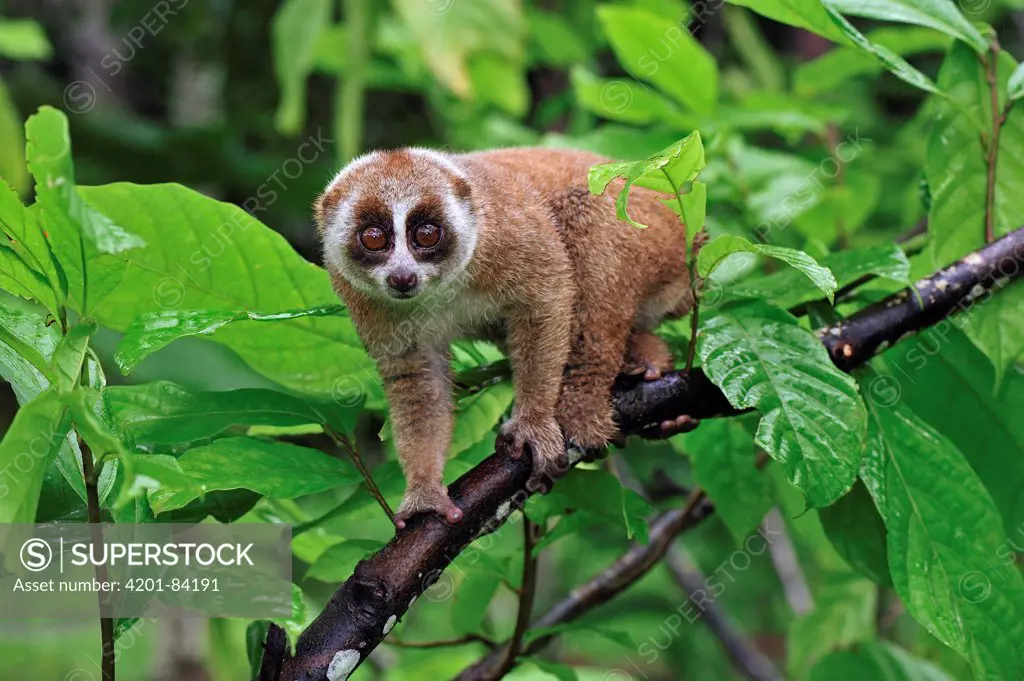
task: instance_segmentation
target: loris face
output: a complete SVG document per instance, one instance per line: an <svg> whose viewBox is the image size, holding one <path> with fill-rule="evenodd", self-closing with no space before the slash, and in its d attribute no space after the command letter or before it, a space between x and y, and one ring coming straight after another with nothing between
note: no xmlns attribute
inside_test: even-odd
<svg viewBox="0 0 1024 681"><path fill-rule="evenodd" d="M464 270L472 256L477 234L468 181L456 165L442 153L420 149L403 149L394 151L374 152L355 160L340 172L328 186L316 205L317 223L322 235L326 265L357 288L372 295L395 301L410 301L456 279Z"/></svg>

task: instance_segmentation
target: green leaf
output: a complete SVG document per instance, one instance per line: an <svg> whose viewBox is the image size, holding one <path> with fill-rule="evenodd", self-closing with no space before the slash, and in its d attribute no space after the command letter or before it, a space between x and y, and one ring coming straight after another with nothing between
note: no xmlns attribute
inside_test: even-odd
<svg viewBox="0 0 1024 681"><path fill-rule="evenodd" d="M211 335L231 323L244 320L277 322L290 319L344 315L344 307L339 304L303 310L293 310L274 313L262 313L249 311L193 310L165 310L141 315L129 327L115 355L115 360L123 373L127 375L145 358L174 341L184 337L200 335Z"/></svg>
<svg viewBox="0 0 1024 681"><path fill-rule="evenodd" d="M527 661L535 666L543 672L561 681L578 681L578 677L574 669L569 665L552 662L531 656L520 658L521 659Z"/></svg>
<svg viewBox="0 0 1024 681"><path fill-rule="evenodd" d="M87 296L99 298L119 283L116 278L101 270L90 276L93 268L82 269L87 259L115 255L124 255L127 251L144 247L146 242L116 224L84 200L75 185L67 117L57 110L45 105L26 122L27 158L29 169L35 180L37 207L42 213L39 219L46 224L50 244L68 281L61 283L84 314L88 314Z"/></svg>
<svg viewBox="0 0 1024 681"><path fill-rule="evenodd" d="M1008 97L1014 101L1021 99L1024 95L1024 64L1019 64L1013 71L1007 84Z"/></svg>
<svg viewBox="0 0 1024 681"><path fill-rule="evenodd" d="M514 390L510 382L503 382L488 387L459 401L457 405L456 419L449 448L449 456L454 456L472 447L492 432L511 405L514 395Z"/></svg>
<svg viewBox="0 0 1024 681"><path fill-rule="evenodd" d="M690 192L683 194L680 198L683 220L690 235L697 234L704 226L706 217L707 199L707 188L705 183L698 181L694 181Z"/></svg>
<svg viewBox="0 0 1024 681"><path fill-rule="evenodd" d="M50 249L43 232L32 213L23 206L14 190L0 179L0 287L16 295L38 301L55 319L59 318L59 279Z"/></svg>
<svg viewBox="0 0 1024 681"><path fill-rule="evenodd" d="M304 577L308 579L313 579L331 584L339 583L349 578L360 561L383 547L382 543L377 541L361 539L348 539L342 542L331 546L319 556Z"/></svg>
<svg viewBox="0 0 1024 681"><path fill-rule="evenodd" d="M787 638L787 678L802 679L819 660L835 650L869 642L875 637L875 628L877 589L872 582L854 576L841 574L831 576L825 589L814 595L815 607L811 612L793 621L790 626Z"/></svg>
<svg viewBox="0 0 1024 681"><path fill-rule="evenodd" d="M337 305L338 301L325 271L300 257L281 235L259 223L239 207L215 201L178 185L144 186L118 184L80 190L92 204L144 238L152 246L124 253L124 261L92 263L115 275L120 283L99 300L92 316L104 326L124 332L141 314L174 309L238 312L244 310L306 310ZM287 319L270 324L248 320L233 323L219 330L211 339L232 349L255 370L286 387L300 392L330 395L338 392L368 394L376 407L383 405L383 392L372 361L365 352L350 319L336 316Z"/></svg>
<svg viewBox="0 0 1024 681"><path fill-rule="evenodd" d="M589 191L594 194L603 194L610 183L617 178L625 180L616 200L617 217L636 227L647 227L632 220L627 211L629 193L634 184L668 194L675 194L682 191L683 185L694 180L705 166L704 149L699 132L695 131L685 138L674 143L656 154L641 161L599 164L590 168L588 179Z"/></svg>
<svg viewBox="0 0 1024 681"><path fill-rule="evenodd" d="M755 449L753 438L738 420L717 419L705 422L695 431L671 440L672 447L687 454L690 459L696 481L704 489L735 540L740 543L757 528L773 503L770 483L755 466Z"/></svg>
<svg viewBox="0 0 1024 681"><path fill-rule="evenodd" d="M823 291L831 303L838 285L830 270L820 265L811 257L802 251L773 245L752 243L741 236L722 235L699 249L697 265L700 277L707 278L724 259L733 254L743 252L758 254L780 260L806 275L816 287Z"/></svg>
<svg viewBox="0 0 1024 681"><path fill-rule="evenodd" d="M812 671L808 681L863 681L867 679L874 681L954 681L952 677L927 660L916 658L905 650L885 641L860 645L854 650L835 652L821 661Z"/></svg>
<svg viewBox="0 0 1024 681"><path fill-rule="evenodd" d="M879 585L891 586L886 546L886 532L884 523L879 515L865 486L859 480L851 491L832 505L819 510L819 515L824 529L832 545L850 566Z"/></svg>
<svg viewBox="0 0 1024 681"><path fill-rule="evenodd" d="M888 351L883 358L888 372L875 378L866 385L874 401L884 406L902 399L914 412L951 441L965 457L996 503L1006 528L1024 527L1024 419L1019 418L1024 411L1024 376L1018 371L1009 371L997 390L994 370L985 355L947 320ZM956 395L956 418L950 418L950 395Z"/></svg>
<svg viewBox="0 0 1024 681"><path fill-rule="evenodd" d="M0 445L0 470L5 471L0 483L0 523L33 523L36 519L36 511L43 482L47 469L64 443L70 428L70 420L65 406L55 391L49 390L40 394L18 410Z"/></svg>
<svg viewBox="0 0 1024 681"><path fill-rule="evenodd" d="M849 22L839 11L835 6L834 0L822 0L822 4L826 11L839 28L851 41L855 45L867 53L873 55L891 72L905 82L916 87L929 92L938 94L940 90L929 78L912 66L897 53L881 45L875 45ZM944 4L949 4L947 0L934 0Z"/></svg>
<svg viewBox="0 0 1024 681"><path fill-rule="evenodd" d="M53 376L57 390L62 393L69 392L79 383L90 341L97 329L96 323L89 321L85 321L74 325L60 341L54 353L51 368L49 375Z"/></svg>
<svg viewBox="0 0 1024 681"><path fill-rule="evenodd" d="M0 56L15 60L46 60L51 57L53 51L42 26L39 22L32 20L12 19L0 18Z"/></svg>
<svg viewBox="0 0 1024 681"><path fill-rule="evenodd" d="M98 412L102 409L102 396L98 391L85 387L80 387L63 396L64 401L71 413L77 432L88 444L95 459L108 454L117 454L127 457L127 452L120 439L107 424L103 421Z"/></svg>
<svg viewBox="0 0 1024 681"><path fill-rule="evenodd" d="M939 86L949 94L932 123L927 152L926 175L931 194L929 229L933 270L938 270L984 245L988 169L985 150L978 139L991 139L992 116L990 91L985 72L976 55L965 44L957 43L952 48L940 71ZM996 369L997 385L1010 366L1024 351L1024 286L1013 285L987 300L982 300L960 318L967 335L990 359ZM995 177L993 222L994 236L1000 237L1024 224L1024 204L1020 200L1020 188L1024 183L1024 109L1013 107L1003 125ZM998 61L999 81L1002 86L1017 64L1007 53L1001 53Z"/></svg>
<svg viewBox="0 0 1024 681"><path fill-rule="evenodd" d="M198 496L202 492L195 487L192 479L183 471L175 458L167 455L135 453L122 459L125 480L113 505L116 510L127 507L133 500L142 498L159 490L164 490L168 493L180 490L189 490Z"/></svg>
<svg viewBox="0 0 1024 681"><path fill-rule="evenodd" d="M873 76L883 72L886 68L873 54L867 53L858 47L838 47L811 61L798 65L794 71L794 92L805 96L834 91L843 86L850 80L859 76ZM951 42L949 37L926 28L888 26L869 31L865 36L870 43L903 57L932 52L945 52Z"/></svg>
<svg viewBox="0 0 1024 681"><path fill-rule="evenodd" d="M928 632L970 661L976 679L1018 679L1024 672L1024 582L1014 564L999 559L1001 548L1005 548L1006 534L992 498L957 449L948 440L922 422L902 404L883 406L868 398L870 417L867 450L860 473L887 527L889 566L895 588L909 612Z"/></svg>
<svg viewBox="0 0 1024 681"><path fill-rule="evenodd" d="M863 450L866 416L854 381L835 367L815 335L799 327L795 318L785 312L762 303L726 306L703 325L698 338L698 349L705 372L723 391L733 406L740 409L755 408L762 416L754 441L782 465L788 479L803 492L811 507L827 506L847 492L853 484Z"/></svg>
<svg viewBox="0 0 1024 681"><path fill-rule="evenodd" d="M332 0L287 0L278 6L272 21L271 34L274 68L281 95L275 119L276 129L287 135L297 134L303 127L306 115L306 82L315 62L317 42L320 34L330 24Z"/></svg>
<svg viewBox="0 0 1024 681"><path fill-rule="evenodd" d="M191 449L178 459L179 464L195 485L195 489L177 490L160 489L149 496L154 513L160 513L184 507L203 493L219 490L247 489L272 499L290 499L339 487L358 483L362 478L351 465L316 450L280 442L270 442L249 438L224 438L207 445Z"/></svg>
<svg viewBox="0 0 1024 681"><path fill-rule="evenodd" d="M833 253L821 259L820 265L832 272L838 288L844 287L866 276L875 276L893 281L906 286L910 285L910 264L903 250L895 244L863 249L849 249ZM730 298L751 298L765 300L779 307L788 309L800 304L820 299L821 291L802 273L795 269L787 268L765 276L744 279L738 283L729 283L725 295Z"/></svg>
<svg viewBox="0 0 1024 681"><path fill-rule="evenodd" d="M138 443L158 446L198 442L224 434L234 427L270 426L285 427L312 424L329 424L343 434L351 432L361 404L349 405L304 399L277 391L265 389L249 389L204 392L192 391L169 382L156 382L133 386L113 386L107 389L106 395L113 414L120 426Z"/></svg>
<svg viewBox="0 0 1024 681"><path fill-rule="evenodd" d="M660 16L641 7L620 5L603 5L597 8L597 17L621 65L632 75L648 81L697 113L710 114L718 100L718 68L714 58L678 21L666 16ZM651 50L653 37L657 37L663 42L658 51Z"/></svg>
<svg viewBox="0 0 1024 681"><path fill-rule="evenodd" d="M10 184L19 195L25 195L29 189L28 176L24 155L24 143L23 124L20 112L12 99L9 91L2 78L0 78L0 179Z"/></svg>
<svg viewBox="0 0 1024 681"><path fill-rule="evenodd" d="M451 612L452 631L458 635L477 634L485 634L484 622L488 608L502 582L501 576L471 553L456 560L449 569L463 576L455 590Z"/></svg>
<svg viewBox="0 0 1024 681"><path fill-rule="evenodd" d="M987 53L989 43L977 28L963 16L955 3L948 0L823 0L825 6L829 5L844 14L879 20L918 25L935 29L969 44L979 53Z"/></svg>
<svg viewBox="0 0 1024 681"><path fill-rule="evenodd" d="M571 80L576 98L580 105L593 113L606 119L640 125L661 122L678 122L679 127L694 127L686 124L688 116L682 112L678 106L662 95L630 79L611 79L599 78L583 67L575 67L571 72Z"/></svg>
<svg viewBox="0 0 1024 681"><path fill-rule="evenodd" d="M623 487L618 478L604 471L575 469L562 480L544 500L558 509L574 508L590 513L597 517L622 526L628 539L636 538L643 544L647 541L647 527L646 518L650 511L650 505L633 490Z"/></svg>
<svg viewBox="0 0 1024 681"><path fill-rule="evenodd" d="M744 6L762 15L780 22L808 30L835 42L843 44L847 42L844 35L829 18L820 0L727 0L732 4Z"/></svg>

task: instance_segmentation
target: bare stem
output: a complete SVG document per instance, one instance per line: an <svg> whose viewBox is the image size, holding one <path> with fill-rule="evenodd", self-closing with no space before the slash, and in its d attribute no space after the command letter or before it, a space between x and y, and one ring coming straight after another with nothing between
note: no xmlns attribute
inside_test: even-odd
<svg viewBox="0 0 1024 681"><path fill-rule="evenodd" d="M991 243L995 238L995 202L996 178L999 148L1002 128L1009 112L1009 103L1006 108L1001 110L999 104L999 91L998 64L1000 51L999 42L994 39L990 46L990 53L987 59L983 59L987 81L990 92L992 120L992 133L989 141L986 158L987 172L985 216L985 235L986 243Z"/></svg>
<svg viewBox="0 0 1024 681"><path fill-rule="evenodd" d="M518 613L514 632L505 653L505 657L495 674L494 679L500 679L514 667L518 656L522 650L523 640L530 623L536 589L537 559L533 554L539 527L524 516L523 528L524 532L524 545L522 585L518 591L520 598Z"/></svg>
<svg viewBox="0 0 1024 681"><path fill-rule="evenodd" d="M98 471L94 466L93 455L87 444L80 437L79 440L86 493L88 516L93 545L100 545L103 541L100 507L98 491ZM116 668L116 659L114 643L114 621L112 617L106 616L108 609L107 599L109 594L101 590L98 594L102 651L101 674L103 681L115 681ZM95 568L96 578L99 583L107 583L107 570L105 565L97 564Z"/></svg>

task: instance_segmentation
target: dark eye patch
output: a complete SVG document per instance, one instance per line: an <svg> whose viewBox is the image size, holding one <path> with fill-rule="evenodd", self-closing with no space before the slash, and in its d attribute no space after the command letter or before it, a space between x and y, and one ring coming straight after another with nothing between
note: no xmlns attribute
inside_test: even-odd
<svg viewBox="0 0 1024 681"><path fill-rule="evenodd" d="M443 204L439 197L425 197L408 215L406 221L406 234L411 253L416 260L423 262L438 262L446 258L455 244L456 237L444 211ZM441 233L439 242L430 249L417 248L414 235L416 228L424 224L434 225L439 228Z"/></svg>
<svg viewBox="0 0 1024 681"><path fill-rule="evenodd" d="M366 266L373 266L386 262L393 248L394 236L393 231L393 218L390 208L381 200L377 197L367 197L356 205L353 211L354 227L345 246L349 257L353 262ZM381 228L387 236L389 247L379 251L368 251L360 244L360 233L371 227Z"/></svg>

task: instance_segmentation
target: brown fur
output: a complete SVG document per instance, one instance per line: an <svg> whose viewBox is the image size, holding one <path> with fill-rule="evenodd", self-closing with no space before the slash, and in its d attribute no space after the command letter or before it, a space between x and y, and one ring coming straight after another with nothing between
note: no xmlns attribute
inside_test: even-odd
<svg viewBox="0 0 1024 681"><path fill-rule="evenodd" d="M373 187L399 178L436 196L451 192L471 200L479 239L463 278L465 285L448 300L424 300L414 307L398 305L352 286L339 271L331 270L332 281L385 380L397 448L409 488L401 510L402 519L418 511L436 510L454 522L459 516L440 483L452 426L452 407L448 374L447 343L459 337L484 337L503 327L517 394L511 420L502 428L513 455L520 455L528 444L534 453L534 479L550 472L564 452L564 438L583 447L602 447L617 433L610 398L611 385L626 362L664 371L672 366L665 344L648 332L666 315L685 313L689 305L689 283L685 260L685 232L675 215L649 190L633 189L629 213L649 228L640 230L615 219L614 194L593 197L587 190L588 168L606 160L588 153L553 149L509 149L450 156L469 180L465 182L442 167L431 166L403 151L389 152L329 188L316 204L317 221L322 233L337 206L358 187ZM436 320L461 314L454 338Z"/></svg>

